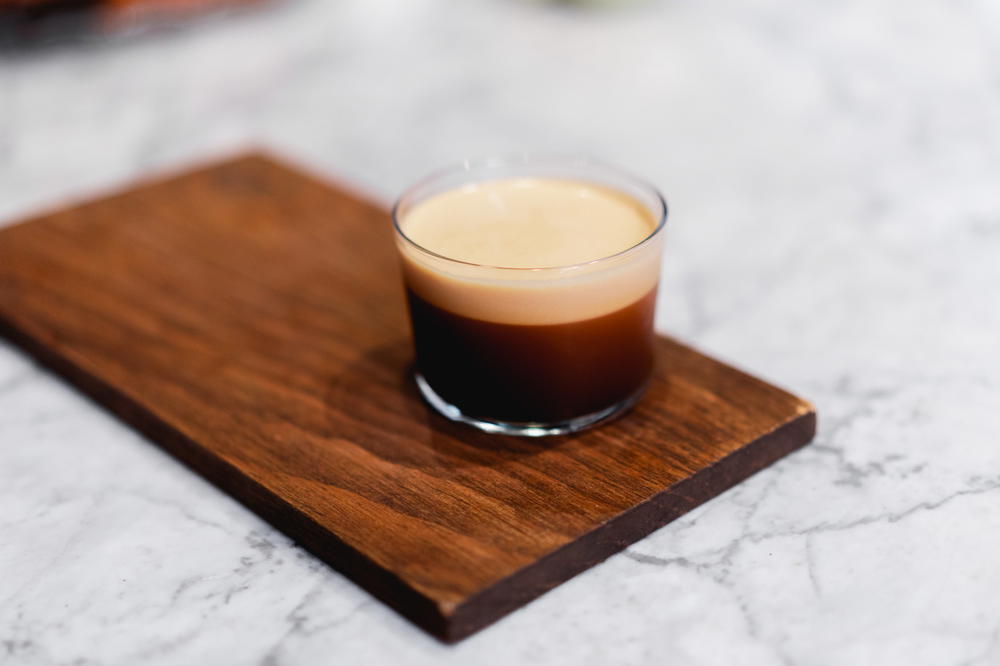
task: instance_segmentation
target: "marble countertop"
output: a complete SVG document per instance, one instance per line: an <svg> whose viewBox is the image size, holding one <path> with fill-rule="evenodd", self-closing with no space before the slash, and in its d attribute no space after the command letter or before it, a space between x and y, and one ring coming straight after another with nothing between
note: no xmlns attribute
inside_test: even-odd
<svg viewBox="0 0 1000 666"><path fill-rule="evenodd" d="M664 189L673 206L658 326L814 400L822 422L815 443L454 647L437 643L10 346L0 344L0 664L362 664L991 665L1000 663L1000 7L992 1L652 1L592 9L511 1L301 0L153 36L4 55L0 63L0 219L6 221L117 187L128 180L251 144L266 146L388 199L427 170L469 156L530 150L593 154L645 174Z"/></svg>

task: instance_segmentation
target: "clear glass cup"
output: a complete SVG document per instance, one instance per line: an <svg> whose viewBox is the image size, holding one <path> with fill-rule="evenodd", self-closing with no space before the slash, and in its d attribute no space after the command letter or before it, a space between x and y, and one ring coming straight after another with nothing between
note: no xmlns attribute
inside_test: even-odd
<svg viewBox="0 0 1000 666"><path fill-rule="evenodd" d="M469 162L438 173L407 189L391 211L396 242L401 259L416 356L416 382L425 400L445 417L491 432L525 436L557 435L572 432L603 422L624 412L638 401L650 380L654 364L654 316L667 205L656 188L616 168L578 158L526 157ZM526 178L561 179L601 186L628 197L648 211L652 225L650 233L635 245L611 255L568 266L529 268L480 265L442 256L415 243L404 231L406 215L415 205L437 194L483 181Z"/></svg>

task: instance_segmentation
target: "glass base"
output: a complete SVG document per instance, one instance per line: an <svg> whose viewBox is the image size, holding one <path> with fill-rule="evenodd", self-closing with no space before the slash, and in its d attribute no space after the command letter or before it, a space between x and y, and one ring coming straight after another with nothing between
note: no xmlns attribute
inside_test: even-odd
<svg viewBox="0 0 1000 666"><path fill-rule="evenodd" d="M527 437L538 437L560 435L576 432L611 420L634 406L646 389L645 385L626 399L607 408L586 415L563 421L551 423L535 422L511 422L475 417L465 414L457 407L446 401L434 391L419 372L414 372L415 380L421 394L428 404L448 419L470 425L488 433Z"/></svg>

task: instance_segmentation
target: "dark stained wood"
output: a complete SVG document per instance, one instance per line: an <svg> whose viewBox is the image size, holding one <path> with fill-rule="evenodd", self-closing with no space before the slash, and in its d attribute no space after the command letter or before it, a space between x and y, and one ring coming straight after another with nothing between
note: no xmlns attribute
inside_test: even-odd
<svg viewBox="0 0 1000 666"><path fill-rule="evenodd" d="M446 421L423 406L409 377L411 352L391 229L384 209L260 155L249 155L0 230L0 331L141 431L320 557L427 630L449 642L465 637L749 476L813 438L816 414L809 403L665 337L660 339L657 377L636 410L612 424L577 436L537 441L491 436Z"/></svg>

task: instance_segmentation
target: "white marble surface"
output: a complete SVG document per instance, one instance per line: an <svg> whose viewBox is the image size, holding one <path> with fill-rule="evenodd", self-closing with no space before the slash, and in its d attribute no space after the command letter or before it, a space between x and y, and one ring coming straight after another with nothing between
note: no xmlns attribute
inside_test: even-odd
<svg viewBox="0 0 1000 666"><path fill-rule="evenodd" d="M822 427L814 444L453 648L429 638L9 346L0 345L0 664L672 664L986 666L1000 663L1000 5L991 0L649 1L618 10L583 11L500 0L296 1L277 8L151 38L10 56L0 61L0 219L7 220L117 186L126 180L249 143L268 145L329 174L338 174L387 199L424 171L466 156L531 149L588 153L629 166L660 184L673 204L660 321L661 327L801 393L818 404Z"/></svg>

